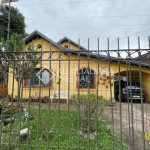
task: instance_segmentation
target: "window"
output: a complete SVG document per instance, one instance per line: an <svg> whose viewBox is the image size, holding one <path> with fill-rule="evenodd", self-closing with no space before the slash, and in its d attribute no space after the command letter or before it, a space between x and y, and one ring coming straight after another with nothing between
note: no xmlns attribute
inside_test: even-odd
<svg viewBox="0 0 150 150"><path fill-rule="evenodd" d="M32 74L31 72L32 76L31 74L31 79L27 78L29 79L25 79L25 86L31 86L29 85L34 86L49 86L50 85L51 73L49 70L42 68L43 69L38 68L34 68Z"/></svg>
<svg viewBox="0 0 150 150"><path fill-rule="evenodd" d="M2 69L0 69L0 84L7 84L8 83L7 79L8 81L8 73L6 71L4 75L4 70ZM4 78L4 76L5 76L5 77Z"/></svg>
<svg viewBox="0 0 150 150"><path fill-rule="evenodd" d="M63 46L66 48L68 48L68 45Z"/></svg>
<svg viewBox="0 0 150 150"><path fill-rule="evenodd" d="M107 69L106 71L106 68L102 68L102 73L106 73Z"/></svg>
<svg viewBox="0 0 150 150"><path fill-rule="evenodd" d="M86 68L82 68L84 69L80 69L78 73L78 82L79 86L78 84L79 88L95 88L94 81L95 81L94 78L94 71L90 69Z"/></svg>
<svg viewBox="0 0 150 150"><path fill-rule="evenodd" d="M3 84L4 82L4 71L2 70L0 70L1 71L0 74L0 84Z"/></svg>

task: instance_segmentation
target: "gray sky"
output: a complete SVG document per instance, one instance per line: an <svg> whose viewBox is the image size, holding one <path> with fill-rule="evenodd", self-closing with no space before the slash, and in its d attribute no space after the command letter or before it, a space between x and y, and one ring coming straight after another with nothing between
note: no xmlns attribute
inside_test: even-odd
<svg viewBox="0 0 150 150"><path fill-rule="evenodd" d="M20 10L20 11L25 17L27 27L26 29L27 33L31 33L32 31L37 30L41 32L47 36L51 39L56 42L57 41L65 36L77 42L80 38L80 43L87 48L87 39L90 38L90 49L97 49L97 39L100 38L100 49L107 49L107 38L110 37L110 49L117 49L117 37L120 37L120 48L127 48L127 36L130 36L130 48L138 48L137 41L137 37L140 36L142 48L148 48L148 37L150 34L150 26L150 0L31 0L20 0L11 4L16 7ZM146 32L140 32L144 30Z"/></svg>

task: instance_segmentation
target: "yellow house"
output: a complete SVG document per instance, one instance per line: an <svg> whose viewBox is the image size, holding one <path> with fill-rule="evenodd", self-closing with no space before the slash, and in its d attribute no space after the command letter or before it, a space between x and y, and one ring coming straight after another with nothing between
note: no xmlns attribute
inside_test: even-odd
<svg viewBox="0 0 150 150"><path fill-rule="evenodd" d="M58 95L58 91L60 91L60 97L68 99L72 94L83 93L95 92L107 99L114 96L114 76L127 77L127 80L130 79L137 81L142 82L142 86L146 89L147 93L147 100L150 101L150 72L149 65L145 63L141 63L141 71L139 71L139 61L128 61L120 59L116 57L111 57L108 55L102 55L100 50L93 52L87 49L66 37L63 38L57 42L53 41L38 31L34 31L24 39L26 46L30 44L34 47L38 47L39 51L42 55L42 59L39 63L34 69L35 74L32 78L28 79L24 79L22 89L22 97L27 98L30 96L36 97L40 95L52 97L55 91ZM9 74L8 91L10 95L14 91L13 95L17 95L17 82L13 78L11 74Z"/></svg>

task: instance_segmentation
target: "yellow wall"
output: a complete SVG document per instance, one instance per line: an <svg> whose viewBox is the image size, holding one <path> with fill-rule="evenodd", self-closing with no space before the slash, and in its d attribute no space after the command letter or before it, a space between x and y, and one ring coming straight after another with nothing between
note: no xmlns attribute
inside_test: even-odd
<svg viewBox="0 0 150 150"><path fill-rule="evenodd" d="M79 48L73 44L68 42L69 41L65 41L61 43L61 45L63 48L66 44L68 47L68 48L76 50L79 50Z"/></svg>
<svg viewBox="0 0 150 150"><path fill-rule="evenodd" d="M77 71L81 68L85 68L88 66L92 69L96 70L97 72L99 65L99 68L107 68L108 71L109 69L109 65L107 60L100 60L99 62L95 59L90 59L89 62L87 57L83 57L78 58L78 56L73 54L70 57L71 61L66 60L67 57L68 59L68 54L63 54L62 52L61 59L64 61L53 61L53 58L54 59L58 58L58 57L60 53L59 52L52 55L52 60L52 61L43 61L42 63L42 67L46 67L52 71L52 73L57 72L57 74L55 78L53 78L53 86L55 90L59 90L60 87L60 91L68 91L69 89L69 95L75 94L78 93L77 82L77 74L76 76ZM96 88L94 89L90 89L90 92L97 92L98 90L98 94L108 99L110 98L110 94L112 93L112 97L114 97L114 87L109 85L108 80L105 81L105 84L102 84L100 78L102 75L102 73L100 69L100 74L98 79L98 74L96 74L96 82L95 80ZM29 93L31 92L30 96L34 96L39 94L39 91L41 91L41 95L44 96L49 96L49 90L51 94L53 89L51 85L50 90L49 87L31 87L31 89L28 87L24 87L23 90L23 98L27 98L29 97ZM150 70L146 68L142 68L142 73L143 71L142 77L143 85L145 88L148 94L148 100L150 100L149 87L150 89ZM34 40L34 46L35 46L42 43L42 50L45 51L58 51L59 49L45 40L42 40L38 38L38 39ZM8 89L9 94L12 94L12 90L14 87L14 96L17 95L17 83L15 80L13 85L13 76L10 72L9 76ZM112 62L110 62L111 75L113 76L114 74L119 72L118 63ZM59 67L61 70L61 80L60 85L56 83L57 81ZM120 71L125 71L126 69L126 65L124 64L120 64ZM89 91L86 89L79 89L80 93L85 93L86 95ZM45 60L49 58L49 53L45 53L43 56L43 60ZM139 66L131 66L131 70L139 70ZM68 75L70 75L70 83L68 83ZM113 79L111 79L112 84L113 83ZM106 85L108 85L108 88L106 88ZM41 65L37 65L38 67ZM70 68L69 72L68 68Z"/></svg>

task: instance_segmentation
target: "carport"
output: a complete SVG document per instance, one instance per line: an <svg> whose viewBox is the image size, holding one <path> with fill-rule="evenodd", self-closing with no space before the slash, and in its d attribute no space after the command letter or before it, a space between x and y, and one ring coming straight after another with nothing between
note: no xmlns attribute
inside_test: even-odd
<svg viewBox="0 0 150 150"><path fill-rule="evenodd" d="M124 70L126 71L122 71L114 74L115 78L114 79L114 97L117 101L118 100L117 96L119 91L116 90L116 81L119 81L119 79L123 81L128 81L130 82L135 81L141 83L142 86L145 90L147 94L147 101L149 101L150 103L150 92L149 94L150 88L150 74L144 71L141 71L141 72L137 70ZM120 75L120 79L119 77ZM141 76L141 80L140 78Z"/></svg>

